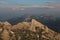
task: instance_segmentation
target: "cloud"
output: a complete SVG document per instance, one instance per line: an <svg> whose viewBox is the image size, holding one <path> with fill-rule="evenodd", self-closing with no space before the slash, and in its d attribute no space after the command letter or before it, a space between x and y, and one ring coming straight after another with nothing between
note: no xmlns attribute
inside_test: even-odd
<svg viewBox="0 0 60 40"><path fill-rule="evenodd" d="M26 8L35 7L36 8L37 7L42 8L46 8L44 7L49 8L55 8L53 6L41 5L34 5L36 4L29 5L25 4L25 5L12 2L0 1L0 5L3 5L5 7L6 6L7 7L11 6L9 7L15 7L12 9L16 8L17 9L21 7Z"/></svg>
<svg viewBox="0 0 60 40"><path fill-rule="evenodd" d="M4 1L0 1L0 4L6 4L8 3Z"/></svg>
<svg viewBox="0 0 60 40"><path fill-rule="evenodd" d="M43 6L39 5L25 5L27 6L24 5L22 6L13 6L7 7L13 10L25 10L25 8L50 8L50 9L55 7L51 6L47 6L41 5Z"/></svg>
<svg viewBox="0 0 60 40"><path fill-rule="evenodd" d="M55 10L60 10L60 2L57 3L57 2L53 3L49 3L48 6L54 6L55 8Z"/></svg>
<svg viewBox="0 0 60 40"><path fill-rule="evenodd" d="M0 5L5 5L3 4L8 5L6 4L11 5L18 5L18 3L16 3L12 2L0 1Z"/></svg>
<svg viewBox="0 0 60 40"><path fill-rule="evenodd" d="M19 8L23 7L24 8L33 8L31 7L36 8L54 8L54 6L42 5L21 5L23 6L17 5L19 6L10 6L12 7Z"/></svg>
<svg viewBox="0 0 60 40"><path fill-rule="evenodd" d="M18 10L16 11L20 10L24 10L24 8L16 7L10 8L13 10Z"/></svg>
<svg viewBox="0 0 60 40"><path fill-rule="evenodd" d="M55 7L54 6L42 5L15 5L11 6L3 7L3 8L11 10L15 10L13 11L18 10L16 11L21 10L25 10L27 8L47 8L51 9ZM2 8L1 6L0 8Z"/></svg>
<svg viewBox="0 0 60 40"><path fill-rule="evenodd" d="M2 1L0 1L0 4L4 6L3 7L4 8L5 6L6 9L19 10L25 10L25 8L50 8L48 9L60 8L60 3L48 2L47 4L49 5L34 5L36 4L30 5L28 5L24 4L26 5L21 4L8 2ZM9 5L6 5L7 3ZM2 4L6 4L4 5ZM1 7L3 6L0 6Z"/></svg>

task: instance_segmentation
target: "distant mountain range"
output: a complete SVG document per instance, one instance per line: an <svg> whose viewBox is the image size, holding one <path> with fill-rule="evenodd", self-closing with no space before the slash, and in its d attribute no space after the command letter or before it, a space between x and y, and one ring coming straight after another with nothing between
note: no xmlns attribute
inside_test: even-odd
<svg viewBox="0 0 60 40"><path fill-rule="evenodd" d="M30 8L31 7L27 8L23 8L25 10L19 10L15 9L17 10L13 10L10 8L0 8L0 21L4 21L12 18L20 17L21 15L28 14L39 14L37 15L45 14L52 15L56 17L60 17L60 10L58 10L54 8L42 7L44 8L37 7L39 8L34 7ZM21 9L21 8L17 8L20 9ZM60 8L59 7L59 9L60 9Z"/></svg>

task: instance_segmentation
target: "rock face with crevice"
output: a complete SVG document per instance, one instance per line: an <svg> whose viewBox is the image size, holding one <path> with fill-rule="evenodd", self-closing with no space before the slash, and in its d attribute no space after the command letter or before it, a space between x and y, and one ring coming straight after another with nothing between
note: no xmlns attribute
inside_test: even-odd
<svg viewBox="0 0 60 40"><path fill-rule="evenodd" d="M50 29L46 26L39 22L34 19L32 19L30 30L32 31L36 31L35 27L36 28L38 28L43 30L42 33L42 37L48 38L49 39L50 38L54 40L53 38L57 36L55 35L59 35L60 37L60 34L58 34L52 30Z"/></svg>
<svg viewBox="0 0 60 40"><path fill-rule="evenodd" d="M29 36L30 39L28 40L32 40L34 38L36 38L33 40L38 40L36 39L42 40L44 39L47 40L60 40L60 33L58 33L50 29L45 25L44 25L36 20L34 19L32 19L31 22L26 22L28 21L24 22L18 23L17 24L12 26L9 22L5 21L7 22L0 22L0 40L2 39L5 40L23 40L22 37L27 37L26 39L28 39ZM31 35L35 35L33 36L30 38ZM24 36L24 35L25 35L26 36ZM24 40L25 40L25 39L24 38ZM32 38L32 37L33 37L33 38ZM43 39L42 39L42 38L43 38Z"/></svg>

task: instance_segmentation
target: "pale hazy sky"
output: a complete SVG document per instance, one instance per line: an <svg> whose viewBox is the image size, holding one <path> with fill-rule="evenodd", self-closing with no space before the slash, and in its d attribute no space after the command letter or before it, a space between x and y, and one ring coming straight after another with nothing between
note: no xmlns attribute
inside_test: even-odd
<svg viewBox="0 0 60 40"><path fill-rule="evenodd" d="M28 4L33 5L31 4L36 5L44 4L50 2L57 2L55 3L60 2L60 0L0 0L0 5L12 6L13 5L20 5L24 4L25 6L26 4L30 5Z"/></svg>

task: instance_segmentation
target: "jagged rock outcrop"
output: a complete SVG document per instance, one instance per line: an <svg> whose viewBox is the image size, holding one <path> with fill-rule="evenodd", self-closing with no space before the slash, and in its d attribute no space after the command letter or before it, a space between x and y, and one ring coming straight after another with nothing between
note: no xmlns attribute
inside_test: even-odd
<svg viewBox="0 0 60 40"><path fill-rule="evenodd" d="M60 37L60 35L55 32L54 31L50 29L46 26L39 22L34 19L33 18L31 23L30 30L32 31L36 31L36 28L39 28L43 30L42 33L42 37L46 38L47 39L51 38L51 40L54 40L56 38L53 38L57 36L55 35L59 35Z"/></svg>
<svg viewBox="0 0 60 40"><path fill-rule="evenodd" d="M7 31L5 28L1 35L3 37L0 37L4 40L9 40L10 38L8 29Z"/></svg>
<svg viewBox="0 0 60 40"><path fill-rule="evenodd" d="M7 21L5 22L0 22L0 40L2 39L3 40L10 40L10 35L11 33L12 35L11 30L12 25L8 22Z"/></svg>
<svg viewBox="0 0 60 40"><path fill-rule="evenodd" d="M8 22L7 21L2 24L4 24L4 28L8 29L6 30L11 30L12 25Z"/></svg>
<svg viewBox="0 0 60 40"><path fill-rule="evenodd" d="M3 29L1 28L3 28L3 24L4 23L0 22L0 31L1 33Z"/></svg>
<svg viewBox="0 0 60 40"><path fill-rule="evenodd" d="M12 26L9 22L5 21L6 22L0 22L0 27L8 29L11 29L11 25Z"/></svg>
<svg viewBox="0 0 60 40"><path fill-rule="evenodd" d="M10 23L6 21L6 22L0 22L0 31L3 30L2 33L0 32L1 34L4 34L2 35L3 40L9 40L9 38L12 38L11 40L14 38L16 40L15 38L16 36L20 38L21 35L20 34L21 34L21 32L24 32L25 33L24 30L29 32L29 35L32 35L32 34L30 34L31 32L28 31L32 31L32 33L34 33L38 38L40 38L40 36L43 38L47 40L60 40L60 33L58 33L50 29L48 27L44 25L43 24L35 20L35 19L32 19L31 22L28 22L26 21L26 22L22 22L12 26ZM10 32L12 36L11 37L9 36L10 35ZM14 32L16 32L15 34ZM6 36L6 39L5 36ZM15 31L15 30L17 30ZM20 31L22 31L20 32ZM22 30L21 30L22 29ZM26 29L26 30L25 30ZM16 35L15 35L16 34ZM7 36L6 35L7 35ZM20 36L19 35L20 35Z"/></svg>
<svg viewBox="0 0 60 40"><path fill-rule="evenodd" d="M12 26L9 22L5 21L7 22L0 22L0 31L4 31L2 30L6 29L9 31L10 31Z"/></svg>
<svg viewBox="0 0 60 40"><path fill-rule="evenodd" d="M18 24L13 26L12 29L20 29L25 28L23 29L30 27L29 23L27 22L21 22L23 23L18 23Z"/></svg>
<svg viewBox="0 0 60 40"><path fill-rule="evenodd" d="M35 19L32 19L32 21L31 22L22 22L22 23L18 23L18 24L13 26L12 29L22 29L24 28L32 31L31 31L36 32L36 28L38 28L38 29L42 29L42 37L48 39L50 38L51 40L59 39L55 37L58 37L59 34L59 37L60 37L60 34L57 33L50 29L46 26L41 23L35 20ZM57 35L57 36L56 36Z"/></svg>
<svg viewBox="0 0 60 40"><path fill-rule="evenodd" d="M38 27L42 29L46 28L44 26L44 25L39 22L38 22L34 19L32 19L30 30L35 31L35 28Z"/></svg>

